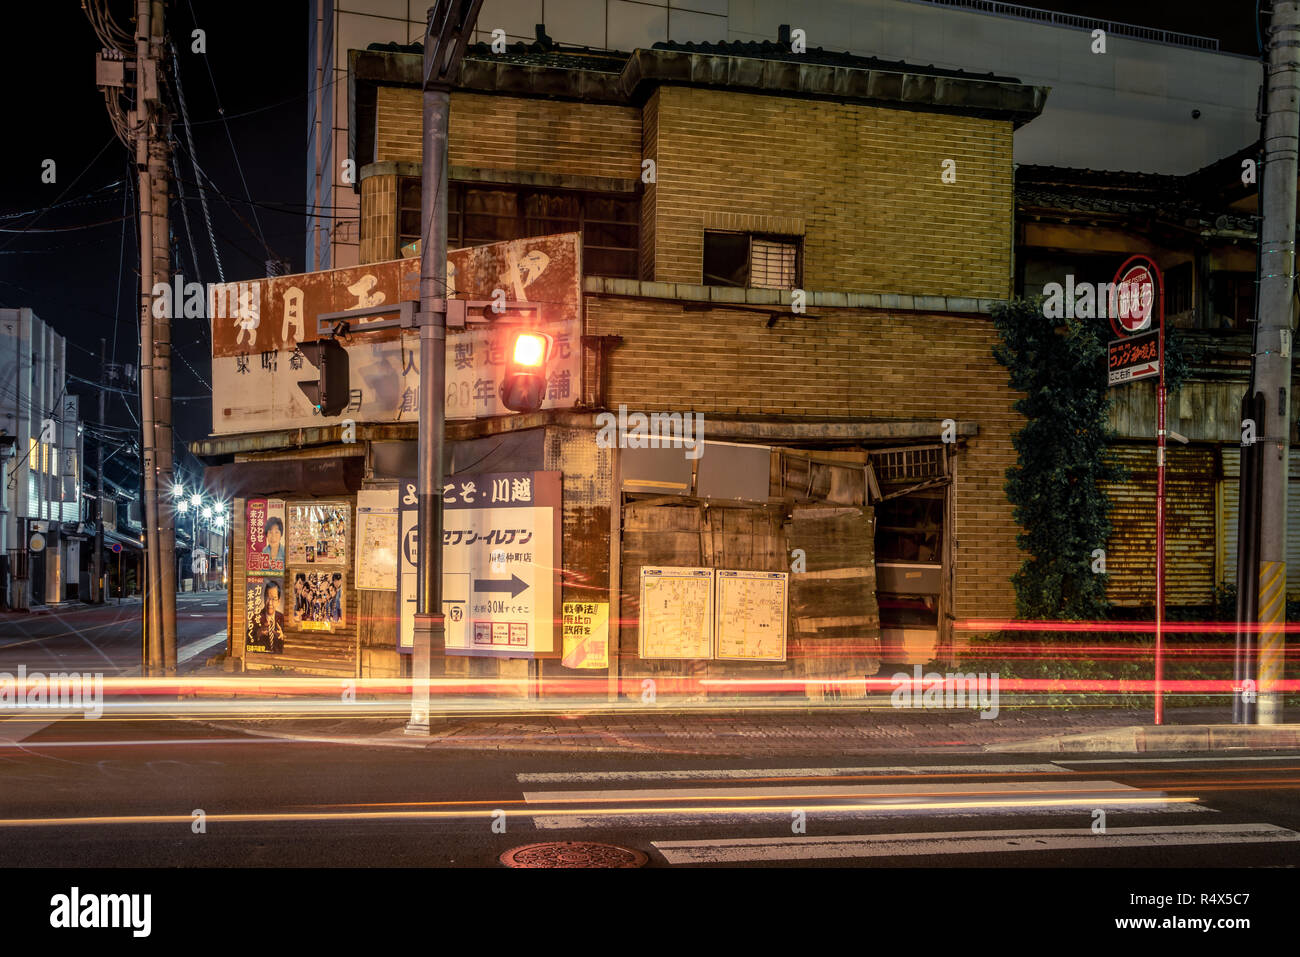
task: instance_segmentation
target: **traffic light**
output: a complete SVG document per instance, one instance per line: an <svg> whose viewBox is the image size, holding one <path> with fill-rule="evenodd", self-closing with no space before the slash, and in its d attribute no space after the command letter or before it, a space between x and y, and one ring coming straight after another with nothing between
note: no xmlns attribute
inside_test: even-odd
<svg viewBox="0 0 1300 957"><path fill-rule="evenodd" d="M336 339L329 338L301 343L297 346L304 356L319 372L319 378L314 380L300 380L297 384L322 416L336 416L348 405L350 384L348 355L346 350Z"/></svg>
<svg viewBox="0 0 1300 957"><path fill-rule="evenodd" d="M532 331L520 331L514 335L505 377L501 389L501 400L506 407L517 412L529 412L539 410L546 396L547 380L547 367L553 344L552 336Z"/></svg>

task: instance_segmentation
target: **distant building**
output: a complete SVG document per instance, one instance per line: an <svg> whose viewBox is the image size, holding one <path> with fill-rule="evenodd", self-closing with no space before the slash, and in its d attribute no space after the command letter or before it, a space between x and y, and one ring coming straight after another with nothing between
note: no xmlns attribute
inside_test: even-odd
<svg viewBox="0 0 1300 957"><path fill-rule="evenodd" d="M0 534L5 544L0 590L8 607L20 609L83 597L81 545L92 540L82 524L82 433L78 397L67 392L64 339L26 308L0 309L0 446L3 450L3 476L0 480Z"/></svg>

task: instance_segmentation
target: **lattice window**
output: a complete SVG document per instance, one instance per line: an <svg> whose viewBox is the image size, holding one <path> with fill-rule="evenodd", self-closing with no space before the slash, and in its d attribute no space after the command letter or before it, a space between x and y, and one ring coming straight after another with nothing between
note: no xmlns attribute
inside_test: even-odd
<svg viewBox="0 0 1300 957"><path fill-rule="evenodd" d="M761 288L792 289L796 284L797 244L754 238L751 244L751 286Z"/></svg>
<svg viewBox="0 0 1300 957"><path fill-rule="evenodd" d="M871 461L878 480L882 484L904 484L936 478L942 478L945 474L943 446L935 445L882 450L871 452Z"/></svg>

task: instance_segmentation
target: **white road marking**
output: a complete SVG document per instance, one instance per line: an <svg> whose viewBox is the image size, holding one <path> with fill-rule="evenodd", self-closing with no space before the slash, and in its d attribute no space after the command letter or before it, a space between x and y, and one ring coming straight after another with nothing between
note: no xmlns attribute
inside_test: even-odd
<svg viewBox="0 0 1300 957"><path fill-rule="evenodd" d="M183 646L178 662L183 663L226 641L227 635L225 629L207 637Z"/></svg>
<svg viewBox="0 0 1300 957"><path fill-rule="evenodd" d="M829 837L790 837L652 842L669 863L677 864L804 860L843 858L917 856L980 853L1009 853L1131 847L1159 847L1283 842L1300 840L1300 833L1270 824L1220 824L1128 827L1111 827L1103 834L1092 833L1087 826L1065 829L1052 828L998 831L954 831L938 833L880 834Z"/></svg>
<svg viewBox="0 0 1300 957"><path fill-rule="evenodd" d="M636 771L542 772L522 772L516 775L519 783L591 783L609 781L720 779L741 779L765 777L817 777L906 774L921 775L963 774L972 773L1005 774L1072 773L1067 769L1051 764L986 764L981 765L844 767L756 769L704 769Z"/></svg>

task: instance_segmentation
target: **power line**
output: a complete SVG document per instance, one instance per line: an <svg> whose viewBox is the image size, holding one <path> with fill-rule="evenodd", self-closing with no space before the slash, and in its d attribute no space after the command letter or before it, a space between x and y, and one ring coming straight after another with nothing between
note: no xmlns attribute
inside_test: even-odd
<svg viewBox="0 0 1300 957"><path fill-rule="evenodd" d="M98 151L88 164L81 171L55 199L54 204L61 202L81 179L95 164L117 137L113 134ZM15 231L20 234L28 231L38 222L42 219L49 209L42 210L24 229ZM0 250L6 248L15 240L11 239L0 246Z"/></svg>
<svg viewBox="0 0 1300 957"><path fill-rule="evenodd" d="M173 43L172 50L178 102L188 145L188 152L197 172L197 154L193 141L192 132L179 71L179 61ZM203 186L199 183L198 188L200 201L219 280L225 282L223 267L213 232L211 217ZM184 204L183 183L177 162L176 175L183 213L186 218L187 234L189 229L188 218ZM195 266L197 271L197 255L191 236L191 254L195 261Z"/></svg>
<svg viewBox="0 0 1300 957"><path fill-rule="evenodd" d="M251 202L251 196L229 125L225 120L224 113L210 59L206 55L203 59L213 89L214 101L223 120L223 125L246 196ZM254 221L263 246L268 248L262 230L260 221L254 209ZM186 0L193 20L197 25L197 17L194 12L192 2ZM178 66L173 72L179 77Z"/></svg>

